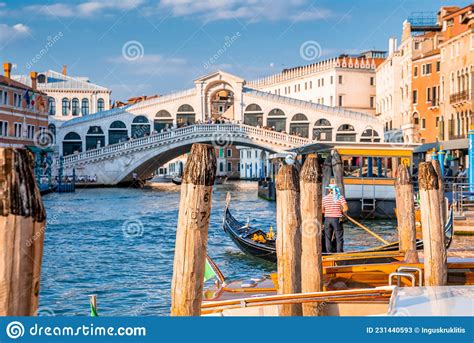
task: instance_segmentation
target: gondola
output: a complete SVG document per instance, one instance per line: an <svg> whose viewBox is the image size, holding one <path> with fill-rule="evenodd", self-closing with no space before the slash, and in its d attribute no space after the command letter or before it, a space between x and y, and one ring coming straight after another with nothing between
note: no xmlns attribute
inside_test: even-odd
<svg viewBox="0 0 474 343"><path fill-rule="evenodd" d="M277 258L276 253L276 237L269 238L263 230L251 227L248 222L245 224L237 220L231 213L229 208L230 204L230 196L228 196L225 207L223 222L223 229L240 249L245 253L252 256L257 257L270 262L276 262ZM384 252L395 252L399 250L399 242L394 242L389 244L374 248L365 249L365 250L341 253L337 254L349 256L354 254L371 256L369 255ZM448 248L451 243L453 232L453 210L451 209L445 228L445 243ZM417 250L423 249L423 240L417 240ZM258 237L265 238L258 242L252 238ZM323 253L324 256L334 255L330 253Z"/></svg>
<svg viewBox="0 0 474 343"><path fill-rule="evenodd" d="M170 180L176 185L181 185L182 181L182 178L180 177L174 177Z"/></svg>

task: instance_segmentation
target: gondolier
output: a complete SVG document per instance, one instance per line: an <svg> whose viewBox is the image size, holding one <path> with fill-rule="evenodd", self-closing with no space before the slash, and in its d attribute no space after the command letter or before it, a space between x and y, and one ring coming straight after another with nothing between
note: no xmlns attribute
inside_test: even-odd
<svg viewBox="0 0 474 343"><path fill-rule="evenodd" d="M339 252L337 253L343 252L343 229L341 219L348 210L348 206L345 198L340 192L338 186L334 184L330 184L327 188L329 192L323 199L323 206L322 211L325 217L324 225L325 241L326 248L330 253ZM332 242L332 238L334 234L336 238L336 250Z"/></svg>

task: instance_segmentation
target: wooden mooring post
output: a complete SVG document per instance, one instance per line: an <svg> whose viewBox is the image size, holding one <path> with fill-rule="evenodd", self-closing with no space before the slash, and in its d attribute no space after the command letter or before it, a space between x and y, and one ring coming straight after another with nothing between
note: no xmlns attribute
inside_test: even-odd
<svg viewBox="0 0 474 343"><path fill-rule="evenodd" d="M280 168L276 178L277 202L277 238L276 247L278 263L277 262L278 276L278 294L301 293L301 229L300 206L300 196L298 171L294 165L285 165ZM285 304L280 306L280 316L298 316L302 315L302 309L301 304Z"/></svg>
<svg viewBox="0 0 474 343"><path fill-rule="evenodd" d="M414 193L413 184L408 167L404 164L399 164L397 171L397 178L395 184L396 204L399 240L399 251L405 254L405 262L412 263L418 263L419 261L416 246L416 227L414 201Z"/></svg>
<svg viewBox="0 0 474 343"><path fill-rule="evenodd" d="M36 314L38 306L41 268L46 215L39 189L36 182L33 170L33 158L30 152L24 149L0 148L0 247L1 251L0 258L0 316L31 316Z"/></svg>
<svg viewBox="0 0 474 343"><path fill-rule="evenodd" d="M208 229L211 211L212 187L214 183L216 170L216 159L213 145L194 144L189 155L182 180L178 222L176 238L171 295L171 316L199 316L201 312L201 307L204 279L205 264L207 251Z"/></svg>
<svg viewBox="0 0 474 343"><path fill-rule="evenodd" d="M419 166L419 187L422 225L423 235L424 257L424 281L426 286L435 286L446 285L447 279L447 258L444 232L444 228L441 210L441 202L439 189L438 176L432 163L428 162L422 162Z"/></svg>
<svg viewBox="0 0 474 343"><path fill-rule="evenodd" d="M302 242L301 271L301 276L302 292L319 292L323 290L322 245L322 169L320 164L316 155L310 154L306 159L300 173L300 196ZM302 305L303 316L318 316L322 314L322 309L319 303L308 303Z"/></svg>
<svg viewBox="0 0 474 343"><path fill-rule="evenodd" d="M443 226L445 225L447 218L447 211L445 198L445 194L444 190L445 188L444 184L444 180L439 162L440 161L432 159L431 162L433 166L438 177L438 183L439 189L438 189L440 200L440 209L442 216L443 222Z"/></svg>

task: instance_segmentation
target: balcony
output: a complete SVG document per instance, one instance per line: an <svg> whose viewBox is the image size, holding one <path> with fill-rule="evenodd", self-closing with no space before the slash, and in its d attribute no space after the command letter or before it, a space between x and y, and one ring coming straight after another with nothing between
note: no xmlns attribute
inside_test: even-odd
<svg viewBox="0 0 474 343"><path fill-rule="evenodd" d="M466 102L470 100L472 98L471 93L467 90L463 90L465 91L458 92L450 95L450 104L457 104L462 102Z"/></svg>

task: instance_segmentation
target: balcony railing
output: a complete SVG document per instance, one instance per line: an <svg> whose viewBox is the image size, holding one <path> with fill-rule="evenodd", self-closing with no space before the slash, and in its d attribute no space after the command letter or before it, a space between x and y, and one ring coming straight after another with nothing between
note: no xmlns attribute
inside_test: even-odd
<svg viewBox="0 0 474 343"><path fill-rule="evenodd" d="M467 101L472 98L472 92L467 91L469 90L463 90L465 91L458 92L450 95L450 102L451 104L458 103L463 101Z"/></svg>

